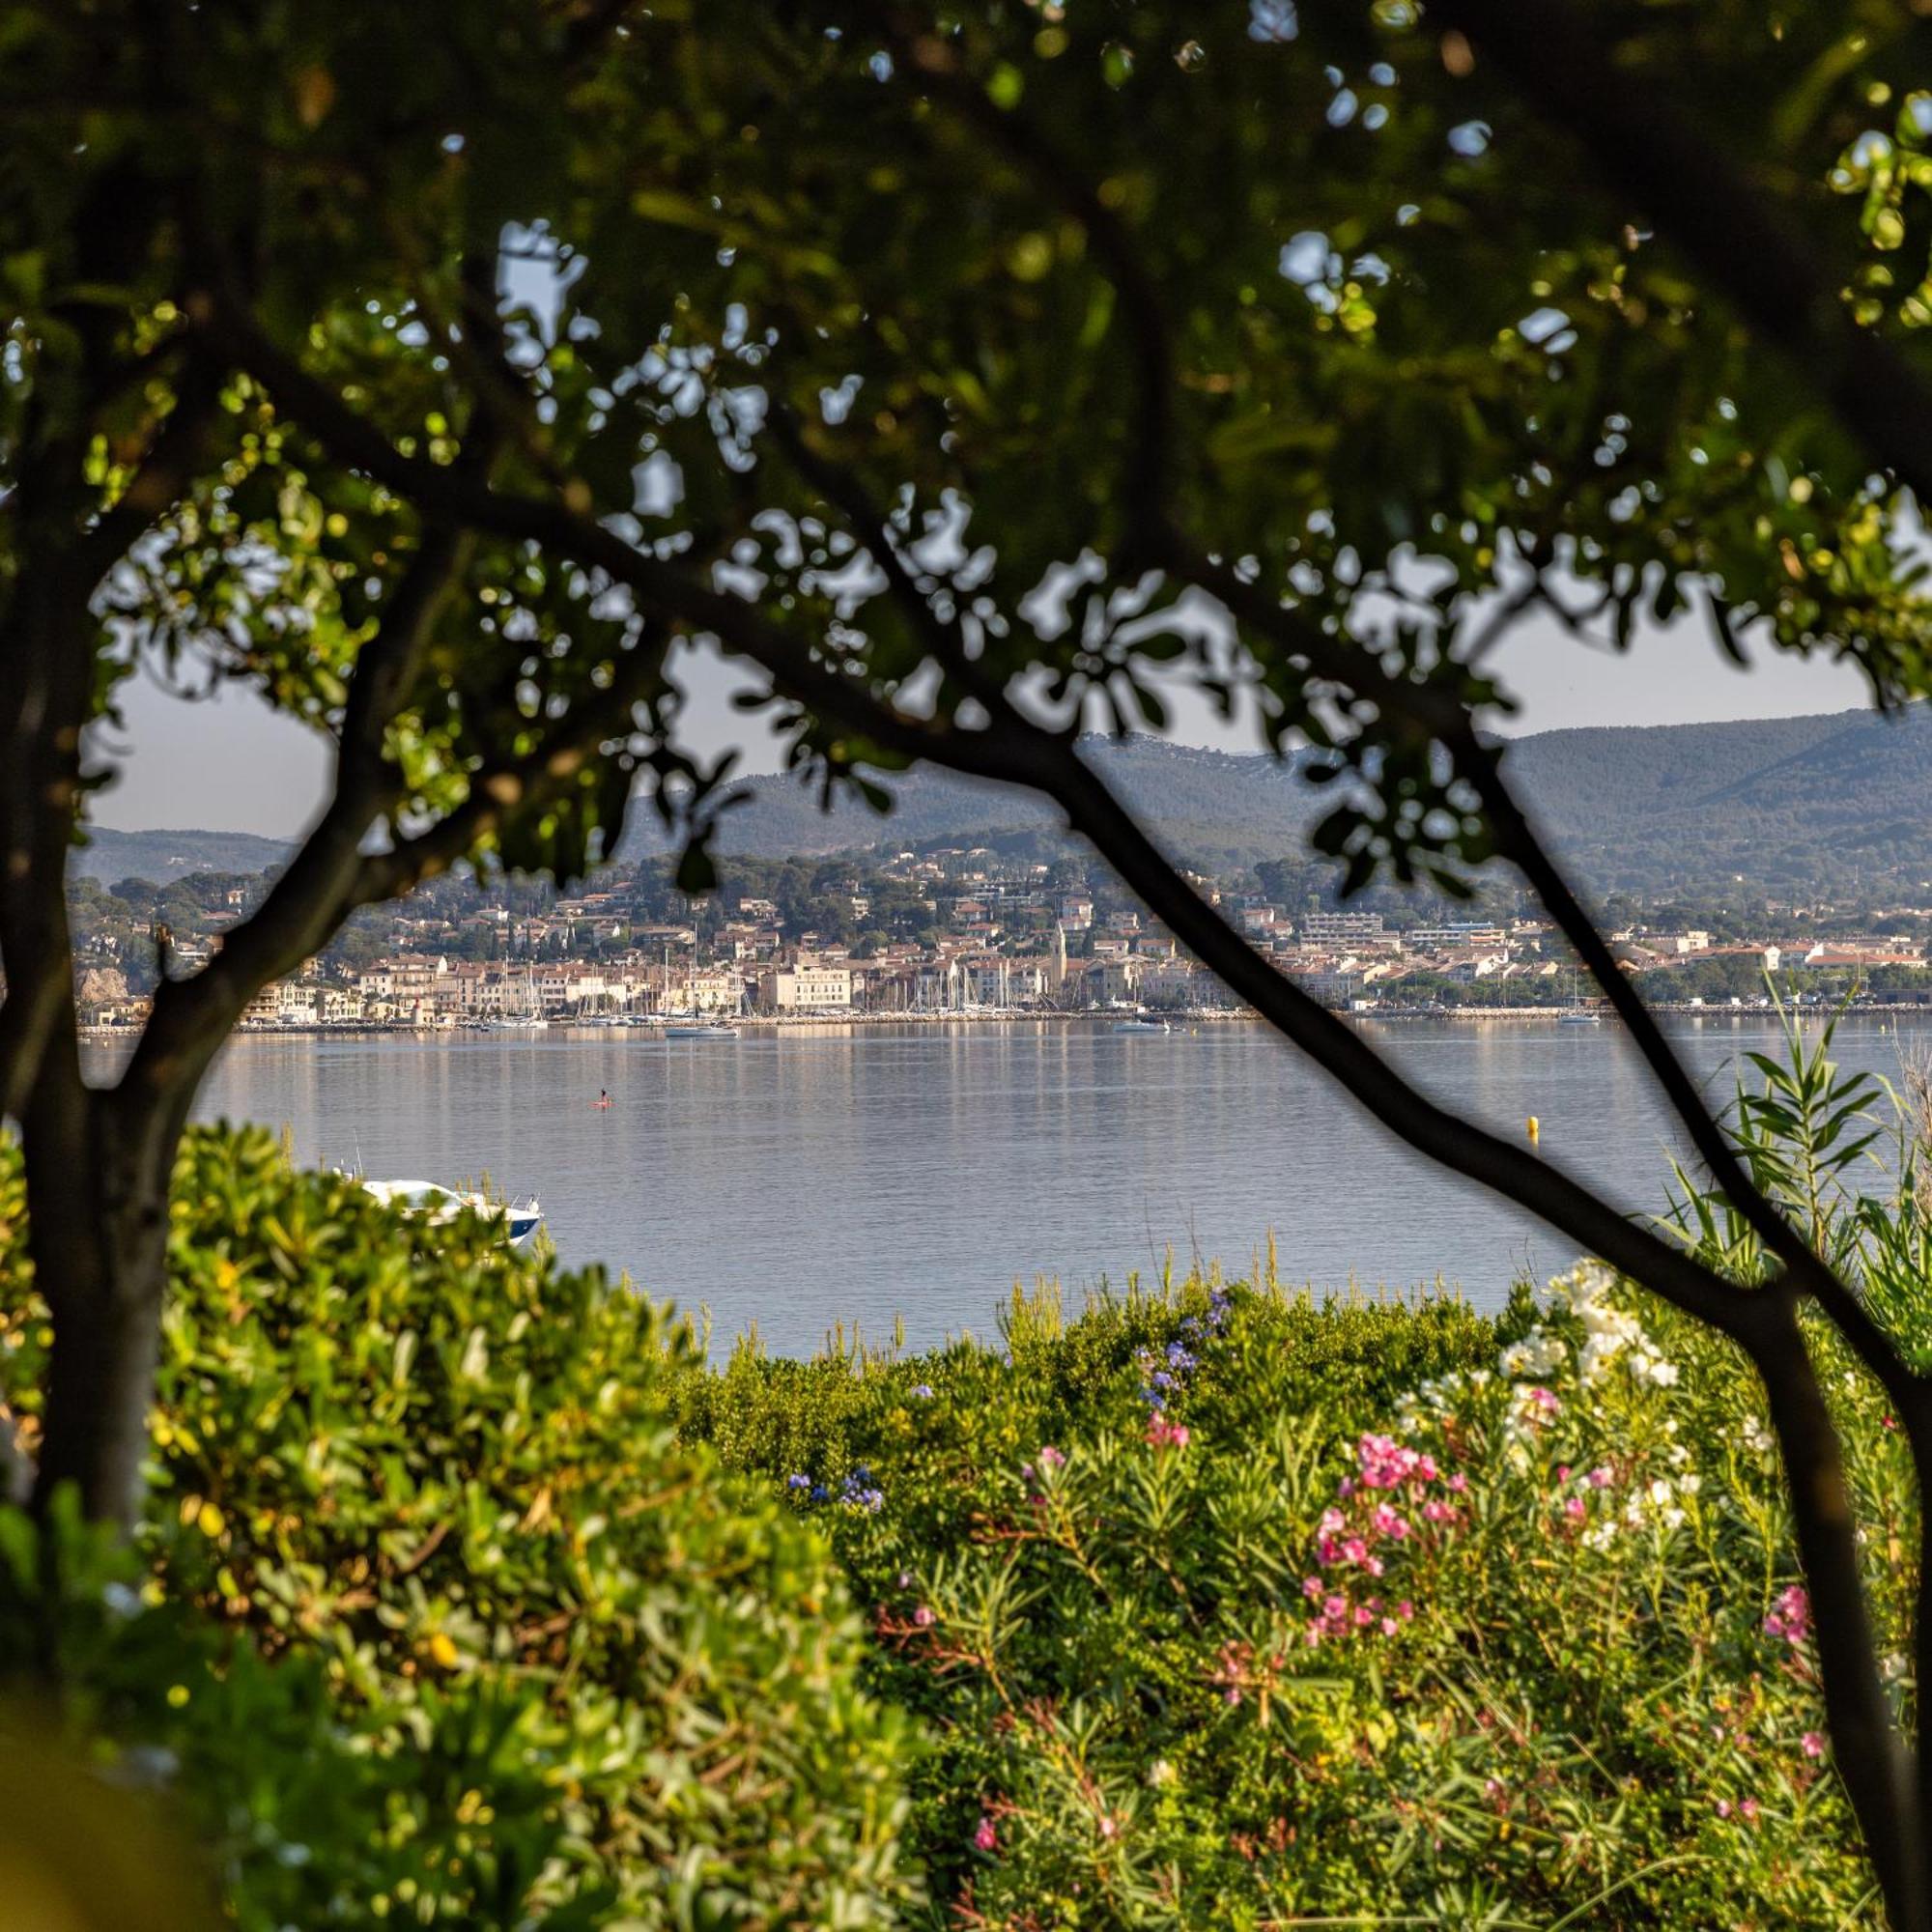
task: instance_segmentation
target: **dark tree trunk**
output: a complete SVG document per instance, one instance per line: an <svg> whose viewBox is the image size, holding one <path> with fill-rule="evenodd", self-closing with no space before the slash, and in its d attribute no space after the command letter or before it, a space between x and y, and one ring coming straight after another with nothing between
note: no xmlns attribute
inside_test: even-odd
<svg viewBox="0 0 1932 1932"><path fill-rule="evenodd" d="M45 1081L23 1121L27 1198L27 1242L37 1284L52 1314L53 1338L33 1506L43 1512L60 1487L71 1484L89 1520L130 1525L138 1511L165 1284L168 1192L182 1127L174 1108L132 1111L115 1094L91 1092L59 1076Z"/></svg>
<svg viewBox="0 0 1932 1932"><path fill-rule="evenodd" d="M47 1387L43 1435L33 1500L36 1509L43 1512L63 1484L75 1487L83 1513L92 1520L129 1524L138 1509L140 1471L147 1445L147 1412L152 1401L159 1324L159 1282L133 1278L124 1264L123 1279L110 1283L99 1300L55 1327Z"/></svg>

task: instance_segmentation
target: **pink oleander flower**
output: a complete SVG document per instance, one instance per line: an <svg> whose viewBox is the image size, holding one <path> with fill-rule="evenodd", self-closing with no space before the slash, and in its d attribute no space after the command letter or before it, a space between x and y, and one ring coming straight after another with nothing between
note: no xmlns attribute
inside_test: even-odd
<svg viewBox="0 0 1932 1932"><path fill-rule="evenodd" d="M1466 1476L1460 1470L1451 1475L1448 1481L1448 1487L1453 1492L1460 1493L1465 1492L1468 1487Z"/></svg>
<svg viewBox="0 0 1932 1932"><path fill-rule="evenodd" d="M927 1605L922 1604L914 1609L912 1620L915 1626L921 1629L930 1628L936 1621L936 1612Z"/></svg>
<svg viewBox="0 0 1932 1932"><path fill-rule="evenodd" d="M1438 1523L1455 1520L1457 1513L1453 1506L1433 1497L1424 1503L1422 1513L1425 1520L1432 1522Z"/></svg>
<svg viewBox="0 0 1932 1932"><path fill-rule="evenodd" d="M1566 1483L1570 1480L1572 1473L1572 1466L1567 1463L1560 1463L1556 1469L1556 1478L1559 1484Z"/></svg>
<svg viewBox="0 0 1932 1932"><path fill-rule="evenodd" d="M1353 1612L1353 1622L1357 1628L1366 1628L1375 1622L1374 1612L1365 1605L1358 1605Z"/></svg>
<svg viewBox="0 0 1932 1932"><path fill-rule="evenodd" d="M1323 1579L1317 1576L1311 1576L1304 1578L1302 1589L1304 1597L1312 1601L1320 1598L1323 1590Z"/></svg>
<svg viewBox="0 0 1932 1932"><path fill-rule="evenodd" d="M1747 1823L1754 1823L1759 1813L1759 1804L1755 1799L1747 1797L1740 1802L1737 1808L1740 1816Z"/></svg>
<svg viewBox="0 0 1932 1932"><path fill-rule="evenodd" d="M1346 1599L1338 1595L1330 1595L1323 1603L1323 1614L1329 1621L1340 1622L1346 1617L1349 1606Z"/></svg>
<svg viewBox="0 0 1932 1932"><path fill-rule="evenodd" d="M1564 1513L1572 1521L1580 1521L1586 1519L1588 1514L1587 1505L1581 1496L1573 1496L1565 1502Z"/></svg>
<svg viewBox="0 0 1932 1932"><path fill-rule="evenodd" d="M1358 1469L1363 1485L1374 1489L1390 1490L1418 1475L1422 1459L1419 1453L1382 1435L1367 1434L1360 1438L1357 1448Z"/></svg>
<svg viewBox="0 0 1932 1932"><path fill-rule="evenodd" d="M1052 1444L1043 1445L1038 1454L1039 1467L1044 1470L1055 1470L1065 1466L1066 1460L1066 1456Z"/></svg>
<svg viewBox="0 0 1932 1932"><path fill-rule="evenodd" d="M1120 1828L1117 1819L1103 1814L1098 1822L1099 1835L1106 1840L1111 1840L1118 1836Z"/></svg>
<svg viewBox="0 0 1932 1932"><path fill-rule="evenodd" d="M1172 1448L1183 1449L1190 1439L1190 1432L1186 1426L1174 1423L1162 1411L1155 1411L1149 1419L1145 1439L1150 1446L1158 1449Z"/></svg>
<svg viewBox="0 0 1932 1932"><path fill-rule="evenodd" d="M1816 1760L1825 1754L1825 1741L1817 1731L1805 1731L1801 1740L1801 1747L1805 1757Z"/></svg>
<svg viewBox="0 0 1932 1932"><path fill-rule="evenodd" d="M1340 1546L1343 1558L1350 1564L1358 1566L1365 1563L1368 1554L1366 1541L1357 1535L1344 1539Z"/></svg>
<svg viewBox="0 0 1932 1932"><path fill-rule="evenodd" d="M1411 1620L1413 1616L1413 1605L1408 1600L1403 1600L1396 1605L1396 1614L1401 1620L1406 1622Z"/></svg>
<svg viewBox="0 0 1932 1932"><path fill-rule="evenodd" d="M998 1843L996 1827L990 1818L982 1815L973 1835L973 1843L980 1852L990 1854L995 1851Z"/></svg>
<svg viewBox="0 0 1932 1932"><path fill-rule="evenodd" d="M1546 1387L1536 1386L1526 1391L1526 1403L1533 1408L1551 1415L1560 1411L1561 1406L1559 1398Z"/></svg>
<svg viewBox="0 0 1932 1932"><path fill-rule="evenodd" d="M1600 1465L1589 1472L1587 1480L1593 1489L1602 1490L1611 1486L1613 1479L1612 1471L1605 1465Z"/></svg>
<svg viewBox="0 0 1932 1932"><path fill-rule="evenodd" d="M1408 1534L1409 1526L1397 1511L1386 1504L1377 1505L1372 1517L1372 1523L1378 1534L1389 1538L1400 1540Z"/></svg>
<svg viewBox="0 0 1932 1932"><path fill-rule="evenodd" d="M1395 1634L1399 1627L1396 1619L1391 1616L1385 1616L1381 1619L1379 1627L1383 1634L1391 1636Z"/></svg>
<svg viewBox="0 0 1932 1932"><path fill-rule="evenodd" d="M1810 1629L1809 1598L1803 1586L1793 1584L1780 1593L1773 1609L1763 1619L1763 1628L1767 1634L1783 1639L1795 1647L1808 1639Z"/></svg>
<svg viewBox="0 0 1932 1932"><path fill-rule="evenodd" d="M1342 1511L1331 1506L1324 1511L1318 1524L1318 1530L1323 1536L1331 1537L1339 1535L1346 1526L1346 1519Z"/></svg>
<svg viewBox="0 0 1932 1932"><path fill-rule="evenodd" d="M1729 1819L1733 1807L1728 1800L1718 1800L1715 1808L1718 1816L1721 1819Z"/></svg>

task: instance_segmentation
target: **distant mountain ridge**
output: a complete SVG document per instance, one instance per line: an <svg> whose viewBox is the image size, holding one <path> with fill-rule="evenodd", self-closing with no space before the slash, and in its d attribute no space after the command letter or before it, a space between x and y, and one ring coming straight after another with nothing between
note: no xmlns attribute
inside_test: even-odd
<svg viewBox="0 0 1932 1932"><path fill-rule="evenodd" d="M184 829L129 832L91 826L87 844L74 850L70 861L71 875L91 876L108 885L125 878L138 878L161 885L195 872L260 873L283 862L293 848L291 842L245 833Z"/></svg>
<svg viewBox="0 0 1932 1932"><path fill-rule="evenodd" d="M1889 720L1865 711L1707 724L1577 727L1528 735L1511 742L1505 769L1557 848L1598 891L1719 886L1739 875L1774 894L1865 890L1932 890L1932 721L1917 707ZM1299 778L1299 763L1137 739L1090 742L1087 753L1175 854L1212 866L1291 855L1331 801ZM1062 821L1052 808L1020 792L934 770L891 777L895 808L887 818L849 799L825 813L807 785L781 775L750 780L753 797L725 814L719 842L724 853L767 857L811 856L890 846L983 843L1009 833L1054 837ZM106 881L128 875L164 881L193 870L259 871L283 860L288 844L239 833L96 831L74 866ZM626 857L664 848L655 818L639 812L622 846Z"/></svg>
<svg viewBox="0 0 1932 1932"><path fill-rule="evenodd" d="M1932 715L1919 704L1889 718L1865 710L1770 721L1656 727L1588 727L1526 736L1512 749L1506 768L1569 863L1598 890L1648 889L1671 878L1690 886L1725 884L1741 874L1776 896L1786 891L1850 897L1858 891L1918 894L1917 904L1932 902Z"/></svg>

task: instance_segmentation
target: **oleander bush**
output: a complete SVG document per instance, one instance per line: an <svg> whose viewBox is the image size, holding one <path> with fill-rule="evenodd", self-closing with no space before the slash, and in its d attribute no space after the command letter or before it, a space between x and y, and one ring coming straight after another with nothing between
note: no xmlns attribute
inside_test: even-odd
<svg viewBox="0 0 1932 1932"><path fill-rule="evenodd" d="M1099 1309L1057 1334L1015 1323L1009 1356L966 1347L904 1364L872 1357L764 1365L745 1355L686 1404L687 1424L756 1450L772 1484L825 1528L872 1620L872 1685L928 1729L914 1832L940 1914L1012 1929L1107 1925L1802 1926L1871 1923L1869 1876L1829 1762L1808 1624L1777 1467L1753 1383L1731 1350L1585 1266L1488 1324L1456 1303L1323 1305L1269 1286L1200 1278ZM1911 1468L1879 1400L1845 1368L1839 1392L1896 1694L1909 1695Z"/></svg>
<svg viewBox="0 0 1932 1932"><path fill-rule="evenodd" d="M668 1388L693 1359L691 1338L643 1298L507 1252L474 1218L424 1233L338 1177L290 1175L269 1135L196 1133L181 1166L141 1575L100 1581L85 1539L68 1531L78 1592L34 1599L48 1551L16 1516L8 1526L15 1630L9 1658L60 1658L59 1679L102 1734L194 1768L179 1781L225 1873L230 1913L243 1922L704 1925L882 1922L909 1894L896 1850L907 1724L860 1690L861 1629L816 1530L674 1435ZM0 1256L0 1391L32 1429L45 1330L12 1232Z"/></svg>

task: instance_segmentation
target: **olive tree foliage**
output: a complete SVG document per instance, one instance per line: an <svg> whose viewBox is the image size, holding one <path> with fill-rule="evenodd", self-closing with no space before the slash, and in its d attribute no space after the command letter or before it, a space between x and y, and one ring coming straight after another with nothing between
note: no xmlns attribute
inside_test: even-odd
<svg viewBox="0 0 1932 1932"><path fill-rule="evenodd" d="M1690 611L1718 649L1846 653L1889 706L1932 685L1914 507L1932 462L1930 28L1890 0L1629 9L1543 0L1253 0L1224 4L450 0L430 14L355 0L0 6L0 1098L24 1139L32 1259L56 1324L39 1486L75 1481L95 1513L125 1514L136 1480L162 1275L167 1177L198 1079L254 990L309 955L350 912L466 861L574 875L607 848L639 797L681 833L692 885L734 781L683 746L666 652L697 637L758 668L795 766L880 800L917 759L1029 787L1052 801L1196 955L1412 1147L1511 1199L1743 1346L1763 1377L1785 1455L1840 1765L1896 1927L1932 1928L1932 1775L1875 1670L1836 1437L1799 1317L1815 1302L1885 1385L1923 1469L1932 1454L1932 1388L1746 1175L1510 791L1508 758L1478 727L1508 703L1484 668L1493 640L1532 614L1608 642ZM1352 884L1518 868L1624 1018L1697 1151L1776 1265L1752 1288L1722 1278L1552 1165L1427 1102L1365 1041L1248 950L1079 756L1080 728L1155 724L1175 679L1213 694L1276 751L1309 747L1336 803L1316 837ZM253 686L336 744L331 801L265 903L198 973L169 977L118 1084L92 1092L80 1077L61 878L88 796L81 735L142 661Z"/></svg>

